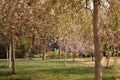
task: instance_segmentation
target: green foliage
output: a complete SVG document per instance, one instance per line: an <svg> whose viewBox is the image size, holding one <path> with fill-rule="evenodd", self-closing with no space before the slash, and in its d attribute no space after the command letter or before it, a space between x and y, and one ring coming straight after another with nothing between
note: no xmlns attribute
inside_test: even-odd
<svg viewBox="0 0 120 80"><path fill-rule="evenodd" d="M6 53L5 46L4 45L0 45L0 58L6 58Z"/></svg>
<svg viewBox="0 0 120 80"><path fill-rule="evenodd" d="M16 58L24 58L26 54L26 52L22 50L16 50L16 54L15 52L16 56Z"/></svg>
<svg viewBox="0 0 120 80"><path fill-rule="evenodd" d="M15 53L17 59L18 58L24 58L26 54L27 53L21 50L16 50L16 55ZM0 50L0 60L2 58L6 58L6 54L7 54L5 50Z"/></svg>
<svg viewBox="0 0 120 80"><path fill-rule="evenodd" d="M57 57L58 53L56 52L50 52L46 53L46 58L51 59L57 59Z"/></svg>
<svg viewBox="0 0 120 80"><path fill-rule="evenodd" d="M22 44L18 46L15 53L16 53L16 58L22 58L26 57L27 52L27 48L26 48L25 44Z"/></svg>
<svg viewBox="0 0 120 80"><path fill-rule="evenodd" d="M40 58L40 55L38 54L33 54L33 58Z"/></svg>
<svg viewBox="0 0 120 80"><path fill-rule="evenodd" d="M47 52L46 54L46 58L49 59L57 59L58 57L58 52L54 52L50 51L52 52ZM68 52L67 54L67 58L73 58L73 56L74 54L75 58L79 58L80 57L79 53L75 53L75 56L74 53L72 53ZM65 52L61 52L60 55L61 55L61 59L64 59L65 55ZM87 56L85 57L90 57L90 52L85 54Z"/></svg>
<svg viewBox="0 0 120 80"><path fill-rule="evenodd" d="M79 58L79 53L75 53L75 56L74 53L72 53L68 52L67 54L67 58L72 58L74 54L75 58ZM61 57L64 58L65 52L61 52Z"/></svg>
<svg viewBox="0 0 120 80"><path fill-rule="evenodd" d="M63 59L65 56L65 52L61 52L61 58Z"/></svg>
<svg viewBox="0 0 120 80"><path fill-rule="evenodd" d="M6 58L6 51L4 50L0 50L0 58Z"/></svg>
<svg viewBox="0 0 120 80"><path fill-rule="evenodd" d="M58 57L58 52L49 52L47 53L46 54L46 58L51 59L57 59ZM60 54L62 59L64 59L65 55L65 52L61 52ZM68 53L67 56L67 58L71 58L73 56L71 54L73 53Z"/></svg>

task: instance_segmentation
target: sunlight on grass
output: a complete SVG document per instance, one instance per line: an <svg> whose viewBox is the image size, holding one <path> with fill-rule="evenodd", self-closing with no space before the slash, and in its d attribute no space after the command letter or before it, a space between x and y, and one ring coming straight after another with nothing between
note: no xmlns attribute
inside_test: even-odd
<svg viewBox="0 0 120 80"><path fill-rule="evenodd" d="M11 75L10 70L7 66L8 66L5 61L1 61L0 66L1 66L0 69L1 71L0 76L0 80L94 80L94 67L93 67L86 65L83 64L83 61L78 61L74 63L72 61L68 61L66 67L64 67L63 61L58 61L60 60L55 61L49 60L41 61L43 60L31 60L33 61L25 60L20 60L16 62L17 68L17 74L15 75ZM103 80L112 80L113 77L119 77L120 75L119 75L120 73L116 72L115 69L105 69L103 66ZM84 60L85 62L87 61L85 60Z"/></svg>

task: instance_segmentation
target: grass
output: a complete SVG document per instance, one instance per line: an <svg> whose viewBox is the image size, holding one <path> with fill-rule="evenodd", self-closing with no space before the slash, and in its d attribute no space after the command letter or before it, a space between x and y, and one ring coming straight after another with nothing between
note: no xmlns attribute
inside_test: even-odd
<svg viewBox="0 0 120 80"><path fill-rule="evenodd" d="M0 61L0 80L94 80L94 68L93 66L89 66L89 65L83 63L87 61L88 63L88 59L84 59L86 60L81 60L74 63L72 61L68 61L66 66L65 68L62 60L44 60L46 61L38 60L31 60L33 61L25 60L18 60L16 61L17 73L16 75L11 75L11 71L10 70L7 66L8 66L7 62L3 61ZM112 78L116 77L120 77L120 73L115 70L118 68L112 69L105 69L103 66L103 80L113 80Z"/></svg>

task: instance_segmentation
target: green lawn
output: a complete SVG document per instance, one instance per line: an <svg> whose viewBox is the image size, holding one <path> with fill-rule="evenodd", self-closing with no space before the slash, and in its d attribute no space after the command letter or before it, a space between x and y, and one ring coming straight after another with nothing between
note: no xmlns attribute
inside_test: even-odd
<svg viewBox="0 0 120 80"><path fill-rule="evenodd" d="M0 80L94 80L94 67L89 65L90 64L84 64L84 62L87 62L87 59L85 60L78 61L74 63L70 61L67 62L67 66L65 68L62 60L44 60L46 61L38 60L31 60L33 61L25 60L17 60L16 62L17 70L17 74L15 75L11 75L10 69L7 67L8 65L6 61L0 61ZM103 80L114 80L111 78L116 77L120 77L120 73L116 72L119 70L115 70L118 68L110 69L105 69L103 66Z"/></svg>

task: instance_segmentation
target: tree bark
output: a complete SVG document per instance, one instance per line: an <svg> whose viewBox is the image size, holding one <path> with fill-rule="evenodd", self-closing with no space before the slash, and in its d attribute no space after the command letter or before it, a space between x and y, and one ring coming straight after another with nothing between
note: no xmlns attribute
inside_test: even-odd
<svg viewBox="0 0 120 80"><path fill-rule="evenodd" d="M7 45L6 47L6 51L7 57L6 55L7 60L7 64L9 60L9 49Z"/></svg>
<svg viewBox="0 0 120 80"><path fill-rule="evenodd" d="M31 61L32 59L32 48L29 49L29 55L30 53L29 58Z"/></svg>
<svg viewBox="0 0 120 80"><path fill-rule="evenodd" d="M11 42L9 45L9 67L10 69L12 64L11 61L11 50L12 52L11 46Z"/></svg>
<svg viewBox="0 0 120 80"><path fill-rule="evenodd" d="M67 64L67 52L65 52L64 62L64 66L68 65Z"/></svg>
<svg viewBox="0 0 120 80"><path fill-rule="evenodd" d="M107 61L107 66L106 67L107 69L110 68L110 63L109 65L110 59L110 51L107 51L107 57L106 55Z"/></svg>
<svg viewBox="0 0 120 80"><path fill-rule="evenodd" d="M45 37L43 47L43 51L42 60L45 60L45 56L46 50L46 39Z"/></svg>
<svg viewBox="0 0 120 80"><path fill-rule="evenodd" d="M30 57L29 55L30 60L32 60L32 56L33 56L32 52L34 47L35 38L35 34L32 34L32 41L31 46L29 51Z"/></svg>
<svg viewBox="0 0 120 80"><path fill-rule="evenodd" d="M15 74L16 73L16 69L15 58L15 42L13 38L14 37L12 31L11 33L11 42L10 40L11 48L11 64L12 74Z"/></svg>
<svg viewBox="0 0 120 80"><path fill-rule="evenodd" d="M58 57L58 59L61 59L61 46L59 46Z"/></svg>
<svg viewBox="0 0 120 80"><path fill-rule="evenodd" d="M92 60L93 62L94 60L94 54L93 52L91 56Z"/></svg>
<svg viewBox="0 0 120 80"><path fill-rule="evenodd" d="M75 58L76 54L74 51L73 56L73 64L75 62Z"/></svg>
<svg viewBox="0 0 120 80"><path fill-rule="evenodd" d="M64 62L64 66L68 65L67 64L67 52L66 48L67 50L67 45L65 45L65 51Z"/></svg>
<svg viewBox="0 0 120 80"><path fill-rule="evenodd" d="M15 46L13 42L12 47L12 59L11 57L12 63L12 74L15 74L16 73L16 69L15 58Z"/></svg>
<svg viewBox="0 0 120 80"><path fill-rule="evenodd" d="M93 18L93 30L94 38L94 42L95 56L95 80L102 80L102 73L101 60L100 46L98 34L99 29L98 31L98 13L99 11L98 10L100 2L100 0L94 0L93 4L94 4Z"/></svg>
<svg viewBox="0 0 120 80"><path fill-rule="evenodd" d="M113 53L114 51L113 58L114 56L113 60L113 64L114 62L113 66L116 67L117 63L117 58L116 47L114 47L114 50Z"/></svg>

